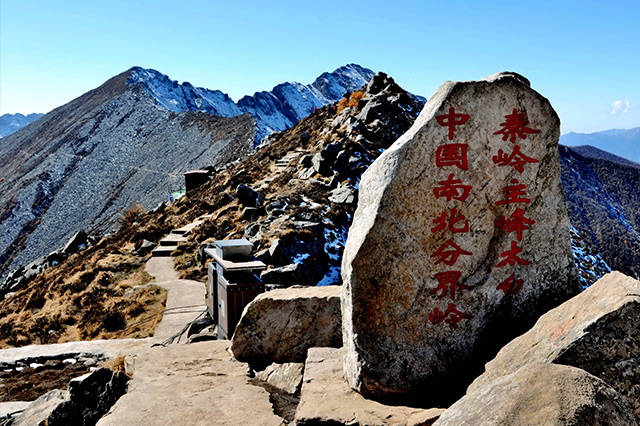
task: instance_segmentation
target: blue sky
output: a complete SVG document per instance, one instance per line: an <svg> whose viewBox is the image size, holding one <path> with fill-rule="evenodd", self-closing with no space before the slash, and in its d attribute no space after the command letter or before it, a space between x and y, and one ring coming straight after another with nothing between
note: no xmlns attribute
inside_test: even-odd
<svg viewBox="0 0 640 426"><path fill-rule="evenodd" d="M227 2L207 1L57 1L1 0L0 5L0 113L46 112L67 102L134 65L157 69L174 79L226 92L235 99L259 90L268 90L282 81L311 82L318 74L352 62L390 74L406 90L429 97L443 81L478 79L501 70L517 71L530 79L534 88L550 99L562 120L562 131L590 132L606 129L640 126L640 31L640 2L635 1L442 1L368 1L364 2L244 1Z"/></svg>

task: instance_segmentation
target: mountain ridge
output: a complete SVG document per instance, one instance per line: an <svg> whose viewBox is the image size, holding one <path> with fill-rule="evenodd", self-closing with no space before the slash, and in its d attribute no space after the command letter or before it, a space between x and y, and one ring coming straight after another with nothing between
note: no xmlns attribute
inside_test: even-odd
<svg viewBox="0 0 640 426"><path fill-rule="evenodd" d="M562 135L560 139L561 144L569 146L575 146L588 145L618 156L638 164L640 161L640 126L628 129L611 129L590 133L578 133L572 132Z"/></svg>
<svg viewBox="0 0 640 426"><path fill-rule="evenodd" d="M125 72L131 73L126 84L140 85L152 95L158 104L174 112L197 111L228 117L249 113L257 119L256 143L275 131L283 131L322 106L338 101L344 94L358 89L368 82L374 75L373 71L356 64L348 64L338 68L331 72L324 72L311 83L287 82L278 84L269 91L260 91L242 97L236 102L227 94L220 90L197 87L188 82L180 83L157 71L136 66Z"/></svg>
<svg viewBox="0 0 640 426"><path fill-rule="evenodd" d="M16 113L14 114L4 114L0 116L0 138L5 137L15 132L43 116L43 113L33 113L25 115L20 113Z"/></svg>

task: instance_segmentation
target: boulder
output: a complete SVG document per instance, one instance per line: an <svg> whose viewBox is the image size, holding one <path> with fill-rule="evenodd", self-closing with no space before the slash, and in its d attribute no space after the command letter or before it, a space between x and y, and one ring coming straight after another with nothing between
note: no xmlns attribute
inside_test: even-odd
<svg viewBox="0 0 640 426"><path fill-rule="evenodd" d="M71 237L63 247L62 252L66 254L71 254L76 253L80 249L82 245L86 246L87 242L87 234L83 231L79 231Z"/></svg>
<svg viewBox="0 0 640 426"><path fill-rule="evenodd" d="M350 388L343 376L343 359L344 353L343 349L327 348L310 348L306 362L299 406L296 411L295 420L297 425L339 424L346 425L380 425L384 424L411 425L429 425L445 410L436 408L428 409L413 408L405 406L391 406L367 399Z"/></svg>
<svg viewBox="0 0 640 426"><path fill-rule="evenodd" d="M61 425L94 425L102 416L106 414L113 405L127 390L127 384L130 378L124 373L119 371L115 372L106 368L102 368L70 381L69 388L69 399L56 406L47 419L47 425L52 426Z"/></svg>
<svg viewBox="0 0 640 426"><path fill-rule="evenodd" d="M254 207L245 207L242 212L241 217L245 220L249 222L253 222L258 216L258 209Z"/></svg>
<svg viewBox="0 0 640 426"><path fill-rule="evenodd" d="M352 387L366 395L380 396L429 393L432 405L448 405L460 397L469 383L481 372L482 364L493 357L501 345L526 330L543 313L579 292L570 246L568 217L561 185L558 150L559 120L549 101L532 89L525 78L513 73L500 73L480 81L444 83L430 99L411 128L377 159L363 175L359 187L359 200L342 259L343 296L342 305L345 348L345 376Z"/></svg>
<svg viewBox="0 0 640 426"><path fill-rule="evenodd" d="M144 256L151 252L157 245L157 243L149 241L145 239L140 246L134 253L138 256Z"/></svg>
<svg viewBox="0 0 640 426"><path fill-rule="evenodd" d="M239 184L236 189L236 196L242 206L247 207L253 207L257 208L261 207L265 197L263 194L256 191L247 185L245 184Z"/></svg>
<svg viewBox="0 0 640 426"><path fill-rule="evenodd" d="M303 362L310 347L338 347L342 346L340 306L340 288L336 286L318 287L305 287L295 286L286 289L274 290L258 295L251 303L247 305L237 326L232 340L231 351L238 360L262 365L274 362Z"/></svg>
<svg viewBox="0 0 640 426"><path fill-rule="evenodd" d="M289 285L293 285L299 282L301 271L300 272L301 266L297 263L293 263L284 266L272 268L261 272L260 277L261 280L266 283L272 283Z"/></svg>
<svg viewBox="0 0 640 426"><path fill-rule="evenodd" d="M500 377L511 373L529 363L542 362L567 365L580 368L603 380L629 400L640 419L640 282L615 271L606 275L579 295L543 315L531 330L518 337L502 348L496 357L486 365L485 372L474 381L468 389L468 393L473 393Z"/></svg>
<svg viewBox="0 0 640 426"><path fill-rule="evenodd" d="M69 399L69 392L65 390L59 390L55 389L43 395L34 401L21 413L14 416L14 419L6 424L13 426L30 426L44 424L56 407Z"/></svg>
<svg viewBox="0 0 640 426"><path fill-rule="evenodd" d="M602 380L578 368L542 363L531 363L512 373L485 384L466 395L445 411L434 425L441 426L477 425L480 418L483 425L606 425L633 426L638 424L629 403L619 394Z"/></svg>
<svg viewBox="0 0 640 426"><path fill-rule="evenodd" d="M262 371L256 373L256 378L280 390L290 394L294 394L298 392L302 381L304 367L304 363L285 363L281 364L277 363L273 363Z"/></svg>
<svg viewBox="0 0 640 426"><path fill-rule="evenodd" d="M330 192L328 197L329 201L338 204L354 204L357 200L357 190L353 186L349 184L339 186Z"/></svg>

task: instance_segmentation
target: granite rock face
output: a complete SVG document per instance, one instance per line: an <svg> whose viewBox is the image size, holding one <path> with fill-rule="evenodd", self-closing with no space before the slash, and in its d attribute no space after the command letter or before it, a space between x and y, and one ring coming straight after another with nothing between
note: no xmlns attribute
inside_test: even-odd
<svg viewBox="0 0 640 426"><path fill-rule="evenodd" d="M296 287L274 290L258 295L245 309L236 329L232 340L231 351L238 360L260 364L275 362L302 362L306 357L308 349L312 347L341 347L340 287L335 286L317 287Z"/></svg>
<svg viewBox="0 0 640 426"><path fill-rule="evenodd" d="M289 394L294 394L299 390L302 380L304 367L304 363L282 363L284 364L273 363L264 370L256 374L256 378L265 382L272 386Z"/></svg>
<svg viewBox="0 0 640 426"><path fill-rule="evenodd" d="M486 365L484 374L478 377L468 389L468 393L473 393L501 376L509 374L528 363L541 362L567 365L583 369L605 381L628 400L634 408L636 416L640 419L640 282L616 271L606 275L579 295L543 315L531 330L515 339L501 349L497 356Z"/></svg>
<svg viewBox="0 0 640 426"><path fill-rule="evenodd" d="M404 406L391 406L367 399L351 389L344 379L342 370L344 353L344 349L328 348L310 348L306 362L300 401L295 414L295 424L300 425L384 425L388 424L399 425L431 425L445 410L438 408L421 409Z"/></svg>
<svg viewBox="0 0 640 426"><path fill-rule="evenodd" d="M630 406L624 398L602 380L578 368L542 363L531 363L513 373L486 384L467 395L446 410L435 424L439 426L484 425L607 425L632 426L637 424Z"/></svg>
<svg viewBox="0 0 640 426"><path fill-rule="evenodd" d="M342 298L343 338L347 351L344 374L352 387L364 394L382 397L424 391L433 396L432 406L453 402L481 371L482 363L494 356L500 346L532 325L539 315L579 292L570 248L568 216L561 187L558 150L559 120L549 101L532 89L525 78L513 73L499 73L480 81L444 83L427 103L414 125L374 162L361 179L358 205L345 249L342 266L343 290Z"/></svg>

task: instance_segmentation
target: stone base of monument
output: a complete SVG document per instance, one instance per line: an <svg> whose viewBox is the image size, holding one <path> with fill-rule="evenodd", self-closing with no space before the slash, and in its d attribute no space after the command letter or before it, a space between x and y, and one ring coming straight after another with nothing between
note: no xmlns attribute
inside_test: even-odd
<svg viewBox="0 0 640 426"><path fill-rule="evenodd" d="M295 417L295 421L298 425L321 424L392 424L415 425L432 424L445 410L440 408L423 409L404 406L397 406L387 405L367 399L350 388L344 377L343 370L344 350L331 348L311 348L308 352L305 368L300 400Z"/></svg>

